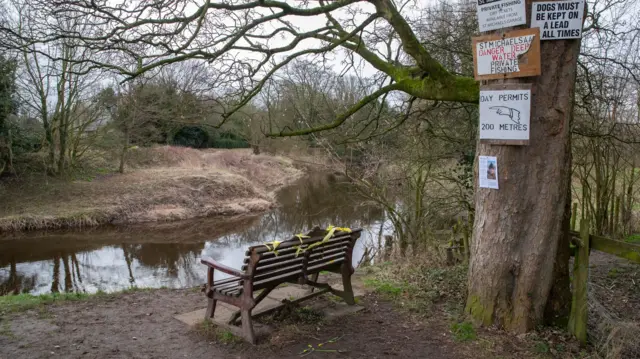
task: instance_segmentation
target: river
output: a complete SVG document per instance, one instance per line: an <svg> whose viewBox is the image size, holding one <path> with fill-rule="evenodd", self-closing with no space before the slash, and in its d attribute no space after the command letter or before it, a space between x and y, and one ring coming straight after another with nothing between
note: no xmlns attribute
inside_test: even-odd
<svg viewBox="0 0 640 359"><path fill-rule="evenodd" d="M354 267L363 259L365 248L378 248L385 213L376 206L364 204L351 185L335 176L310 175L277 193L278 208L258 216L234 218L205 218L187 221L126 226L106 226L82 230L19 233L0 239L0 295L24 293L38 294L54 292L112 292L133 287L144 288L184 288L197 286L205 282L206 269L198 260L204 254L232 267L240 268L247 246L288 238L316 226L324 227L331 225L365 229L354 251Z"/></svg>

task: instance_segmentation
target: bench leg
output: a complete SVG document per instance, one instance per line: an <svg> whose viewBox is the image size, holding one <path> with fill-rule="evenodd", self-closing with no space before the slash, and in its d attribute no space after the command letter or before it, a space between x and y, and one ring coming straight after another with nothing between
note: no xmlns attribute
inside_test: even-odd
<svg viewBox="0 0 640 359"><path fill-rule="evenodd" d="M313 273L311 281L316 282L318 281L319 276L319 272L314 274ZM314 292L315 287L311 286L310 290L307 292L310 294Z"/></svg>
<svg viewBox="0 0 640 359"><path fill-rule="evenodd" d="M251 314L251 310L247 310L241 310L242 330L243 336L249 343L256 345L256 341L253 328Z"/></svg>
<svg viewBox="0 0 640 359"><path fill-rule="evenodd" d="M213 299L214 298L209 298L208 301L208 305L205 317L205 319L212 319L214 316L216 305L217 300Z"/></svg>
<svg viewBox="0 0 640 359"><path fill-rule="evenodd" d="M349 263L343 263L341 267L341 271L343 284L343 298L348 305L356 305L355 300L351 282L352 269L351 269L350 260Z"/></svg>

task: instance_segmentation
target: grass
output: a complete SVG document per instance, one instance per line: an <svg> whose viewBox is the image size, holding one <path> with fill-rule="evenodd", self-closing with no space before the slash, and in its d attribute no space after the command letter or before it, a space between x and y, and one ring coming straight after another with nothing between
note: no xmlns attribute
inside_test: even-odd
<svg viewBox="0 0 640 359"><path fill-rule="evenodd" d="M628 236L625 240L626 242L636 244L640 244L640 234L635 234Z"/></svg>
<svg viewBox="0 0 640 359"><path fill-rule="evenodd" d="M477 336L475 329L471 323L467 322L456 322L451 325L451 331L454 335L455 341L459 342L463 342L475 340Z"/></svg>
<svg viewBox="0 0 640 359"><path fill-rule="evenodd" d="M115 297L122 294L127 294L139 292L150 292L159 289L167 289L167 287L155 288L142 288L134 286L117 292L108 293L101 291L94 293L51 293L38 295L24 294L0 296L0 314L9 313L15 313L37 308L41 308L46 305L62 302L77 301L87 300L96 297ZM41 314L47 314L41 311Z"/></svg>
<svg viewBox="0 0 640 359"><path fill-rule="evenodd" d="M389 281L377 279L373 279L369 278L364 280L364 284L368 287L373 289L380 294L386 295L386 296L394 298L400 296L404 291L404 285L396 283Z"/></svg>
<svg viewBox="0 0 640 359"><path fill-rule="evenodd" d="M233 334L230 330L218 327L211 321L206 319L196 325L196 331L202 335L210 339L218 342L225 345L230 345L240 343L244 340L241 338Z"/></svg>
<svg viewBox="0 0 640 359"><path fill-rule="evenodd" d="M7 320L2 320L0 326L0 336L3 336L11 338L15 338L15 336L11 329L11 325L9 321Z"/></svg>
<svg viewBox="0 0 640 359"><path fill-rule="evenodd" d="M314 308L307 306L306 306L295 309L295 316L299 322L310 324L314 324L320 322L324 319L324 313L319 311Z"/></svg>
<svg viewBox="0 0 640 359"><path fill-rule="evenodd" d="M50 304L57 302L74 301L85 300L91 296L91 295L83 293L54 293L52 294L44 294L35 296L28 294L11 295L5 296L0 296L0 312L9 313L19 312Z"/></svg>
<svg viewBox="0 0 640 359"><path fill-rule="evenodd" d="M457 318L462 309L465 298L467 279L467 266L462 264L452 266L442 267L427 263L423 263L416 260L409 260L395 266L383 265L371 275L364 279L365 286L373 289L380 294L412 312L423 314L429 314L434 304L443 304L452 318Z"/></svg>
<svg viewBox="0 0 640 359"><path fill-rule="evenodd" d="M290 303L284 306L273 313L260 318L260 321L267 323L301 324L317 324L323 322L325 316L323 312L310 306L301 306L297 304Z"/></svg>

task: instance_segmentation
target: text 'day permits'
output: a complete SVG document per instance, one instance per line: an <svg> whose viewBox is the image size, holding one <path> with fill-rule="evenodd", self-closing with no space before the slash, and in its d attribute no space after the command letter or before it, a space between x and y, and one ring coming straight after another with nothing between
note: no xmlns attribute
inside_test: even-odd
<svg viewBox="0 0 640 359"><path fill-rule="evenodd" d="M480 140L529 140L530 127L531 89L520 89L498 90L487 89L483 88L480 92Z"/></svg>

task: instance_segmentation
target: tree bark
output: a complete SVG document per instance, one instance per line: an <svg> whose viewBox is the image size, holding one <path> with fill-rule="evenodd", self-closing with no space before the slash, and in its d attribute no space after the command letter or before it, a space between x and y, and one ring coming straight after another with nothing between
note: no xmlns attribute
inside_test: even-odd
<svg viewBox="0 0 640 359"><path fill-rule="evenodd" d="M547 304L552 288L559 293L568 293L568 280L556 281L558 275L568 270L566 263L556 263L556 258L563 262L568 259L564 249L569 224L566 214L571 171L570 140L570 118L572 111L577 61L580 45L580 40L562 40L558 41L543 41L541 45L542 75L534 78L491 81L495 83L510 82L533 83L529 146L499 146L477 143L477 154L497 156L500 190L478 188L475 197L475 216L469 273L469 290L466 310L477 321L486 325L496 324L510 331L520 333L528 331L543 322L545 309L553 311Z"/></svg>
<svg viewBox="0 0 640 359"><path fill-rule="evenodd" d="M67 142L68 134L68 113L63 113L60 118L60 122L58 134L59 136L59 150L58 169L58 173L61 174L64 172L66 165Z"/></svg>

